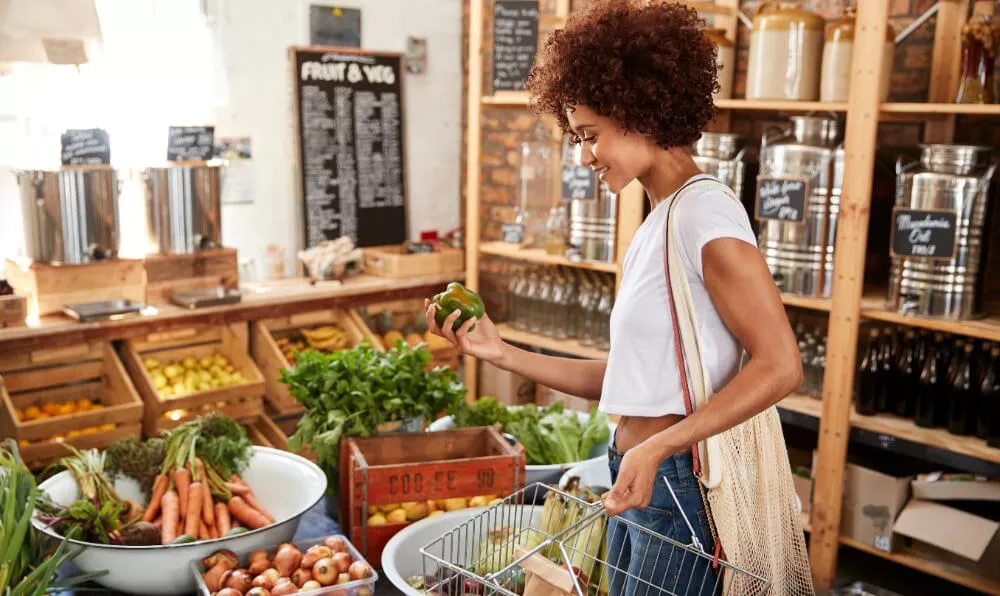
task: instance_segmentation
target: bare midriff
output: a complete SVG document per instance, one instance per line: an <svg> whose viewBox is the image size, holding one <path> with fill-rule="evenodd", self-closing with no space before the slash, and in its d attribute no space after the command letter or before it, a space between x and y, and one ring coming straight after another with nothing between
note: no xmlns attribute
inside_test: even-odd
<svg viewBox="0 0 1000 596"><path fill-rule="evenodd" d="M672 426L683 419L682 415L671 414L659 417L648 417L622 416L618 423L614 439L616 449L623 453L641 443L650 437Z"/></svg>

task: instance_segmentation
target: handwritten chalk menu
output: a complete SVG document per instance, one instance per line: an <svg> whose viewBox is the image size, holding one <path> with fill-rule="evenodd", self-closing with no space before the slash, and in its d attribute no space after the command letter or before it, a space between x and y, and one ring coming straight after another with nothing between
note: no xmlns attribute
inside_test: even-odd
<svg viewBox="0 0 1000 596"><path fill-rule="evenodd" d="M168 140L167 161L204 161L211 158L214 150L214 126L184 126L180 127L170 126L168 134Z"/></svg>
<svg viewBox="0 0 1000 596"><path fill-rule="evenodd" d="M592 199L596 198L596 177L593 171L589 168L581 166L569 166L562 169L561 177L562 189L562 200L579 200Z"/></svg>
<svg viewBox="0 0 1000 596"><path fill-rule="evenodd" d="M521 90L534 61L538 43L539 11L537 0L496 0L494 5L493 32L493 90Z"/></svg>
<svg viewBox="0 0 1000 596"><path fill-rule="evenodd" d="M340 48L311 47L292 49L301 187L304 205L306 247L312 247L323 241L348 236L360 247L402 243L406 239L405 184L403 135L403 103L401 81L401 54L379 53Z"/></svg>
<svg viewBox="0 0 1000 596"><path fill-rule="evenodd" d="M91 165L110 164L110 141L108 133L102 129L69 129L61 135L61 165Z"/></svg>
<svg viewBox="0 0 1000 596"><path fill-rule="evenodd" d="M947 259L954 257L957 236L956 231L957 217L955 211L935 210L922 210L898 208L893 210L893 217L891 246L893 256Z"/></svg>
<svg viewBox="0 0 1000 596"><path fill-rule="evenodd" d="M787 178L760 176L758 178L756 219L800 223L804 221L806 202L810 190L809 181L804 178Z"/></svg>

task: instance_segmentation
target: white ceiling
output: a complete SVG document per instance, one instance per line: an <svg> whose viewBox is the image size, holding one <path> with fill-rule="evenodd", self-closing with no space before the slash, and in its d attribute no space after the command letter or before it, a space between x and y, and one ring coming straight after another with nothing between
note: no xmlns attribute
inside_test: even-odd
<svg viewBox="0 0 1000 596"><path fill-rule="evenodd" d="M101 36L95 0L0 0L0 62L38 62L77 63L85 60L86 49L100 41Z"/></svg>

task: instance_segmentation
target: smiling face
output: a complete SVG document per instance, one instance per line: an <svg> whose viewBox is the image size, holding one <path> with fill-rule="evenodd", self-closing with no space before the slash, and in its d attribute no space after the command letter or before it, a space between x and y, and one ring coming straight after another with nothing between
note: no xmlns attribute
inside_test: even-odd
<svg viewBox="0 0 1000 596"><path fill-rule="evenodd" d="M583 165L589 167L597 173L600 180L606 183L611 193L618 193L633 180L639 177L652 167L658 147L645 135L634 132L628 132L610 119L599 115L587 106L579 105L566 111L570 128L582 146L581 157Z"/></svg>

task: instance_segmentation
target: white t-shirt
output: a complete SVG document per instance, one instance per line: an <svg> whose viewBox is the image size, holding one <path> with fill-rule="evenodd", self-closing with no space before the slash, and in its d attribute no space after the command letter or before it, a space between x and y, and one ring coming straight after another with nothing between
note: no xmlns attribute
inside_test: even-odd
<svg viewBox="0 0 1000 596"><path fill-rule="evenodd" d="M666 215L674 194L655 207L637 231L627 252L623 266L623 276L610 319L610 349L599 408L609 414L649 417L686 413L679 378L664 266L664 251ZM698 175L687 182L698 181L683 189L682 201L672 213L672 226L679 246L699 328L705 363L715 392L725 385L737 372L742 349L720 317L704 284L701 249L711 240L727 237L736 238L757 246L746 210L722 185L708 175Z"/></svg>

